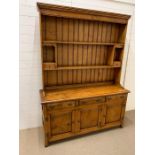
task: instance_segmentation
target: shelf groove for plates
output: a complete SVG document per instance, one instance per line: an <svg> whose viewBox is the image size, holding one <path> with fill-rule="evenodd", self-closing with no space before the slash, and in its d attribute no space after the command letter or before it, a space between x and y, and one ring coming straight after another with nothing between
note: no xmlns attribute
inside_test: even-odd
<svg viewBox="0 0 155 155"><path fill-rule="evenodd" d="M43 63L43 69L46 70L71 70L86 69L97 69L112 68L119 68L121 67L117 65L117 66L112 65L114 66L110 65L112 66L109 65L97 66L67 66L57 67L53 67L53 63Z"/></svg>
<svg viewBox="0 0 155 155"><path fill-rule="evenodd" d="M124 44L122 43L109 43L95 42L76 42L62 41L43 41L43 45L46 46L52 46L54 44L72 44L87 45L100 45L111 46L115 46L113 45L120 47L120 48L124 46Z"/></svg>

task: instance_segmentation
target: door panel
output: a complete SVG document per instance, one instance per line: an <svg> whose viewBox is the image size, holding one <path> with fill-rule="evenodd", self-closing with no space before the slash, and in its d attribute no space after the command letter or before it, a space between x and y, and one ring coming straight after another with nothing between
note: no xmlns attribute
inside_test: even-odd
<svg viewBox="0 0 155 155"><path fill-rule="evenodd" d="M74 127L74 122L73 124L75 116L73 115L75 115L73 110L68 110L64 111L58 110L60 111L52 111L54 112L50 114L50 122L49 120L50 126L50 135L51 137L59 135L60 135L64 136L62 135L68 133L73 133Z"/></svg>
<svg viewBox="0 0 155 155"><path fill-rule="evenodd" d="M110 106L108 104L107 106L106 121L106 123L110 123L115 121L119 121L121 119L122 105L120 104L114 104Z"/></svg>
<svg viewBox="0 0 155 155"><path fill-rule="evenodd" d="M80 132L87 130L89 130L89 132L92 128L94 131L94 128L98 128L104 126L105 122L104 105L105 104L99 104L101 105L95 104L97 105L92 104L94 105L84 106L86 107L81 107L81 108L77 110L77 122L79 122L78 126L77 127L77 131Z"/></svg>
<svg viewBox="0 0 155 155"><path fill-rule="evenodd" d="M82 129L87 128L94 127L98 125L99 115L99 111L98 107L93 108L87 109L88 108L80 110L80 123L81 121L80 125L81 130Z"/></svg>
<svg viewBox="0 0 155 155"><path fill-rule="evenodd" d="M70 112L66 113L56 116L53 116L51 124L52 125L51 130L52 135L65 133L67 132L71 132L72 128L72 123L71 125L72 121L72 113Z"/></svg>
<svg viewBox="0 0 155 155"><path fill-rule="evenodd" d="M120 121L122 116L123 108L126 102L127 96L127 94L122 94L118 95L114 95L105 97L107 98L106 107L106 123L110 123L118 121Z"/></svg>

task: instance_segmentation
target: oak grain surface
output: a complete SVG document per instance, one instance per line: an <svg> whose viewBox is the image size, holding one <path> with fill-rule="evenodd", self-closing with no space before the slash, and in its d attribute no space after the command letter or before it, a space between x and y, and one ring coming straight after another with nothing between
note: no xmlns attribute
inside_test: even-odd
<svg viewBox="0 0 155 155"><path fill-rule="evenodd" d="M123 126L123 122L128 91L120 85L120 81L126 33L128 20L130 16L126 15L77 8L62 6L39 3L37 3L40 14L41 45L42 69L42 78L43 88L40 92L41 99L44 131L45 142L45 146L47 146L52 142L93 132L115 127Z"/></svg>

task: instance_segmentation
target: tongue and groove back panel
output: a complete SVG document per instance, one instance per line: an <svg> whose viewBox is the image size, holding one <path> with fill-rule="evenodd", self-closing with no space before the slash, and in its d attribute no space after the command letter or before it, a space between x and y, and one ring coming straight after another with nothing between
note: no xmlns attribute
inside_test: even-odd
<svg viewBox="0 0 155 155"><path fill-rule="evenodd" d="M102 83L106 82L113 83L120 70L121 66L113 66L108 64L108 60L113 50L116 45L118 46L118 50L123 50L126 30L126 24L114 23L100 21L96 21L58 17L49 16L45 15L41 15L42 42L43 46L42 47L43 64L49 65L53 64L55 66L52 68L44 67L47 69L43 69L43 84L45 89L52 86L68 85L81 84L98 83ZM116 60L119 59L119 51L115 54Z"/></svg>

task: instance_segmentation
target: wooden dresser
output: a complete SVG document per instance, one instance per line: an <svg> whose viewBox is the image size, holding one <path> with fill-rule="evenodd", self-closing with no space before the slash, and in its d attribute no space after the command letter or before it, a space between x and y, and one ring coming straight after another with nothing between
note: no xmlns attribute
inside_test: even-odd
<svg viewBox="0 0 155 155"><path fill-rule="evenodd" d="M40 92L43 117L43 122L45 137L45 146L47 146L51 143L60 140L81 135L92 132L114 127L122 127L128 91L120 85L120 80L126 33L128 20L130 16L126 15L105 12L61 6L39 3L37 3L39 9L40 15L41 52L42 60L42 80L43 88Z"/></svg>

